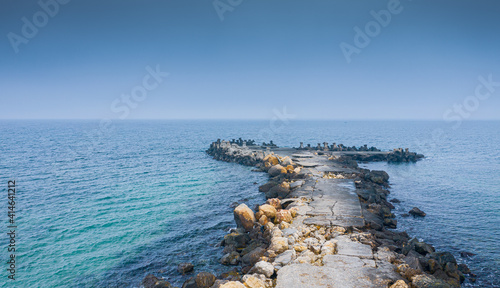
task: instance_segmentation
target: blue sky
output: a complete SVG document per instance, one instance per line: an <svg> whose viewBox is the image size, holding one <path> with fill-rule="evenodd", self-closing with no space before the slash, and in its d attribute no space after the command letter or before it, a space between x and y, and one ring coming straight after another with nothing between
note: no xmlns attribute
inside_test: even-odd
<svg viewBox="0 0 500 288"><path fill-rule="evenodd" d="M401 0L367 1L219 0L215 1L165 0L130 1L58 0L25 1L3 0L0 14L0 119L99 119L104 118L137 119L190 119L195 118L268 119L274 115L274 110L285 110L299 119L445 119L500 119L500 17L500 3L496 1L417 1ZM355 50L347 57L341 48L342 44Z"/></svg>

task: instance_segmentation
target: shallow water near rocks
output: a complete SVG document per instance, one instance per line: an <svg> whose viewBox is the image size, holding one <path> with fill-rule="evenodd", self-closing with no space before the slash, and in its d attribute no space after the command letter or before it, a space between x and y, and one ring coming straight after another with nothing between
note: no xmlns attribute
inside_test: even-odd
<svg viewBox="0 0 500 288"><path fill-rule="evenodd" d="M498 287L500 256L500 147L500 122L466 122L456 131L442 121L294 121L278 124L268 121L114 121L111 131L99 131L99 121L0 121L0 184L7 190L7 180L15 178L18 191L17 208L18 240L16 281L7 282L7 269L1 269L1 287L138 287L143 277L150 273L165 277L178 286L189 276L179 276L175 269L180 262L192 261L196 271L219 273L228 269L218 263L222 251L216 245L234 224L231 205L235 202L245 202L251 207L264 201L264 195L256 188L267 180L267 176L240 165L215 161L204 153L209 144L217 139L250 138L259 142L272 140L260 138L272 135L274 142L281 146L298 146L300 141L314 145L325 142L360 146L365 144L387 150L398 147L406 147L426 155L426 159L414 164L390 164L384 163L360 164L371 169L385 169L391 177L391 196L402 201L395 205L399 228L433 245L438 249L452 252L461 263L467 263L478 276L476 283L465 283L464 287ZM426 218L400 217L415 205L427 213ZM465 259L459 256L462 250L478 255ZM1 263L6 263L8 254L5 248L0 255ZM7 211L7 201L0 201L0 210ZM8 238L0 237L0 245L6 247ZM3 217L2 226L7 227L7 218Z"/></svg>

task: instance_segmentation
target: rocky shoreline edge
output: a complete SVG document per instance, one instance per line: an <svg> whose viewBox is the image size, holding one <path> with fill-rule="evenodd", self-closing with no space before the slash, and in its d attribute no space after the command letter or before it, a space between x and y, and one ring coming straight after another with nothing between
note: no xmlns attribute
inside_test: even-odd
<svg viewBox="0 0 500 288"><path fill-rule="evenodd" d="M274 287L283 288L306 287L389 287L393 288L414 287L460 287L466 276L473 281L474 275L465 264L459 264L450 252L438 252L429 244L410 238L407 233L394 231L398 224L392 211L398 199L388 200L389 176L386 172L359 168L357 161L415 162L425 156L399 148L387 153L373 147L362 146L358 148L326 143L312 148L301 143L299 148L279 148L273 143L256 145L253 140L239 140L213 142L207 152L213 159L257 167L253 170L269 173L269 182L259 187L259 191L264 192L268 201L252 209L243 203L234 208L234 217L237 227L224 237L220 244L224 249L221 264L234 267L227 272L217 276L207 272L200 272L183 283L182 288L263 288ZM173 287L169 282L150 274L143 279L142 286L146 288ZM178 269L179 273L192 273L193 264L183 262ZM425 213L416 207L408 213L415 217L425 217Z"/></svg>

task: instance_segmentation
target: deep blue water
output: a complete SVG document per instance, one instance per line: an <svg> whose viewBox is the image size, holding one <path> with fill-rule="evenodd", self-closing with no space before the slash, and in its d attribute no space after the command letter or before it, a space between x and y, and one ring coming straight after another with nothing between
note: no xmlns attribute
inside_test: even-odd
<svg viewBox="0 0 500 288"><path fill-rule="evenodd" d="M2 213L1 262L7 262L7 204L6 193L8 180L15 179L17 184L17 281L7 281L6 263L1 269L1 287L137 287L144 276L149 273L166 277L179 286L185 279L174 271L179 262L193 261L196 271L222 272L227 268L218 264L222 249L215 247L229 228L233 226L231 203L244 202L252 206L265 198L256 188L268 178L262 173L251 172L251 167L214 161L203 152L215 139L250 138L260 141L274 140L279 146L298 146L300 141L314 145L325 141L359 146L365 144L387 150L397 147L408 147L426 155L426 159L415 164L368 164L369 169L384 169L391 175L392 195L403 202L396 207L400 228L440 249L453 252L460 262L466 262L478 276L476 284L466 283L466 287L499 287L500 240L500 122L465 122L456 131L445 122L417 121L293 121L289 122L263 121L114 121L108 129L101 129L98 121L0 121L0 183L4 198L0 203ZM399 217L413 206L421 208L429 215L422 219ZM460 250L478 254L470 259L459 258Z"/></svg>

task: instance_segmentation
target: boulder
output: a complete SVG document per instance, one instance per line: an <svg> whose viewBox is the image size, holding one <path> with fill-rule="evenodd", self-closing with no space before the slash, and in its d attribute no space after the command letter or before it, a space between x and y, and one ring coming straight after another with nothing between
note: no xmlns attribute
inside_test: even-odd
<svg viewBox="0 0 500 288"><path fill-rule="evenodd" d="M263 215L259 218L258 222L260 222L258 223L264 226L269 222L269 219L264 215Z"/></svg>
<svg viewBox="0 0 500 288"><path fill-rule="evenodd" d="M236 223L238 227L244 228L247 231L253 230L252 229L256 220L253 211L245 204L240 204L239 206L235 208L234 213L234 218Z"/></svg>
<svg viewBox="0 0 500 288"><path fill-rule="evenodd" d="M415 217L425 217L426 215L426 213L419 209L420 208L415 207L413 208L408 212L409 214L414 216Z"/></svg>
<svg viewBox="0 0 500 288"><path fill-rule="evenodd" d="M430 275L424 274L419 274L421 275L417 275L412 278L412 286L416 288L451 288L452 286L442 280L436 278Z"/></svg>
<svg viewBox="0 0 500 288"><path fill-rule="evenodd" d="M271 243L269 247L269 250L273 251L277 254L279 254L287 250L288 250L288 242L287 238L281 237L274 237L271 239Z"/></svg>
<svg viewBox="0 0 500 288"><path fill-rule="evenodd" d="M426 255L435 252L435 250L433 246L424 242L416 242L415 244L414 242L414 247L415 251L425 256Z"/></svg>
<svg viewBox="0 0 500 288"><path fill-rule="evenodd" d="M168 281L158 278L155 276L151 274L148 274L143 280L141 284L145 287L143 288L173 288L173 287Z"/></svg>
<svg viewBox="0 0 500 288"><path fill-rule="evenodd" d="M273 166L268 170L269 175L272 177L278 176L278 175L282 174L286 174L287 172L286 168L278 164Z"/></svg>
<svg viewBox="0 0 500 288"><path fill-rule="evenodd" d="M260 261L256 263L250 271L250 273L254 273L261 274L269 278L274 274L274 267L271 263L264 261Z"/></svg>
<svg viewBox="0 0 500 288"><path fill-rule="evenodd" d="M277 157L271 154L265 156L263 160L265 166L268 167L270 167L279 164L279 161Z"/></svg>
<svg viewBox="0 0 500 288"><path fill-rule="evenodd" d="M220 259L220 263L224 265L236 265L239 263L240 259L240 255L238 252L234 251L225 255Z"/></svg>
<svg viewBox="0 0 500 288"><path fill-rule="evenodd" d="M271 188L266 194L266 198L280 198L282 199L286 197L290 192L290 186L288 182L282 182L282 183Z"/></svg>
<svg viewBox="0 0 500 288"><path fill-rule="evenodd" d="M264 215L269 219L277 217L276 216L277 211L276 208L273 206L268 204L264 204L264 205L259 206L259 212L260 212Z"/></svg>
<svg viewBox="0 0 500 288"><path fill-rule="evenodd" d="M378 184L383 184L388 182L389 176L385 171L371 170L365 177L366 179Z"/></svg>
<svg viewBox="0 0 500 288"><path fill-rule="evenodd" d="M281 158L279 162L280 162L281 165L285 167L291 165L293 165L293 163L291 159L289 158L291 157L286 156L282 158Z"/></svg>
<svg viewBox="0 0 500 288"><path fill-rule="evenodd" d="M246 247L247 243L251 240L249 235L245 233L242 233L234 232L224 236L224 246L233 246L236 248L242 248Z"/></svg>
<svg viewBox="0 0 500 288"><path fill-rule="evenodd" d="M281 209L277 211L275 221L277 223L285 222L290 223L292 222L293 218L290 211L285 209Z"/></svg>
<svg viewBox="0 0 500 288"><path fill-rule="evenodd" d="M280 209L282 208L281 204L281 200L277 198L269 198L271 199L267 199L266 204L268 204L272 206L276 209Z"/></svg>
<svg viewBox="0 0 500 288"><path fill-rule="evenodd" d="M242 257L242 261L244 265L248 266L252 266L256 263L260 261L262 256L265 254L266 251L267 250L261 247L257 247L250 252L246 254Z"/></svg>
<svg viewBox="0 0 500 288"><path fill-rule="evenodd" d="M177 271L181 274L185 274L189 272L193 271L194 267L195 266L191 263L187 262L183 263L180 263L177 268Z"/></svg>
<svg viewBox="0 0 500 288"><path fill-rule="evenodd" d="M196 282L195 277L192 277L188 279L183 283L182 288L198 288Z"/></svg>
<svg viewBox="0 0 500 288"><path fill-rule="evenodd" d="M259 191L262 192L266 193L267 192L273 187L279 184L280 183L278 183L271 181L263 185L259 186Z"/></svg>
<svg viewBox="0 0 500 288"><path fill-rule="evenodd" d="M212 274L208 272L201 272L196 275L195 280L197 287L198 288L210 288L214 283L216 279L215 275Z"/></svg>
<svg viewBox="0 0 500 288"><path fill-rule="evenodd" d="M266 284L261 280L251 275L245 275L242 279L242 280L247 288L265 288L266 286Z"/></svg>

